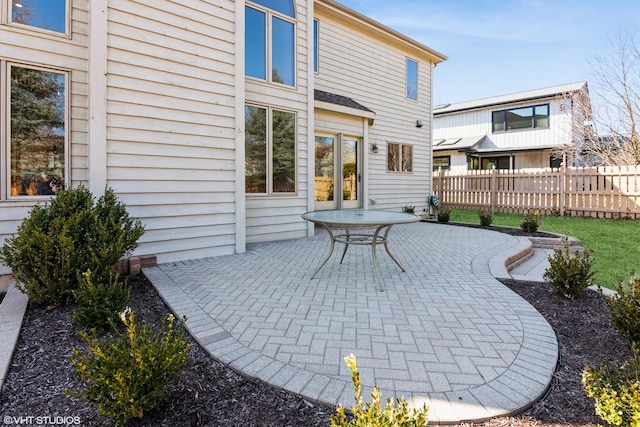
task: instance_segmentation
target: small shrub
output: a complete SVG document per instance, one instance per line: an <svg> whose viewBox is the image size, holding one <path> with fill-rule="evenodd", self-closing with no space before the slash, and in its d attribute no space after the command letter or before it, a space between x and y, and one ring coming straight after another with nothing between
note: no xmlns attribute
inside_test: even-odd
<svg viewBox="0 0 640 427"><path fill-rule="evenodd" d="M613 426L640 427L640 359L637 348L634 344L632 348L632 358L619 366L617 364L612 367L601 365L595 369L588 365L582 376L582 383L586 392L594 401L596 414L603 420Z"/></svg>
<svg viewBox="0 0 640 427"><path fill-rule="evenodd" d="M402 207L402 212L407 213L414 214L415 212L415 206L410 205L406 205Z"/></svg>
<svg viewBox="0 0 640 427"><path fill-rule="evenodd" d="M437 221L437 222L444 223L448 223L450 219L451 209L452 208L445 206L441 206L437 211L436 217Z"/></svg>
<svg viewBox="0 0 640 427"><path fill-rule="evenodd" d="M521 224L521 229L526 232L533 233L537 231L541 224L541 215L539 209L534 211L529 211L525 216Z"/></svg>
<svg viewBox="0 0 640 427"><path fill-rule="evenodd" d="M90 269L95 281L98 275L105 277L109 267L114 266L120 258L137 247L137 241L144 231L140 221L132 219L128 214L124 205L119 202L111 189L107 189L102 197L95 201L88 189L81 187L75 189L59 191L49 204L38 204L31 210L29 215L19 226L16 234L6 240L0 251L0 259L11 268L18 288L36 302L44 304L64 304L73 301L73 291L79 288L83 273Z"/></svg>
<svg viewBox="0 0 640 427"><path fill-rule="evenodd" d="M623 281L619 281L616 287L617 295L603 295L604 300L612 318L612 323L615 329L631 344L640 347L640 277L636 276L630 276L627 286Z"/></svg>
<svg viewBox="0 0 640 427"><path fill-rule="evenodd" d="M381 408L380 393L378 389L375 385L371 396L373 402L364 404L361 392L359 373L357 368L355 356L352 354L344 359L352 374L352 380L354 387L356 405L350 408L353 414L353 418L348 422L345 408L341 405L337 405L336 414L331 414L330 421L331 427L346 427L351 426L356 427L360 426L409 427L423 427L427 425L427 419L428 409L425 403L421 409L408 409L406 401L402 398L396 398L395 402L388 398L384 407L385 408Z"/></svg>
<svg viewBox="0 0 640 427"><path fill-rule="evenodd" d="M482 209L478 211L478 212L480 223L481 226L486 227L490 226L492 224L493 218L493 213L488 209Z"/></svg>
<svg viewBox="0 0 640 427"><path fill-rule="evenodd" d="M179 375L186 361L191 344L184 341L184 318L176 331L173 326L174 318L171 314L161 325L161 330L157 332L149 325L137 325L132 311L127 308L120 316L126 327L126 332L115 336L109 336L104 340L99 340L95 334L81 334L89 344L88 348L89 354L83 354L76 348L72 349L71 363L82 381L85 389L77 390L66 390L65 393L77 397L85 397L91 405L97 407L100 415L110 418L118 425L124 425L129 419L142 418L145 412L155 407L162 397L162 393L166 385Z"/></svg>
<svg viewBox="0 0 640 427"><path fill-rule="evenodd" d="M577 251L575 255L570 254L568 238L563 236L564 250L558 249L554 250L554 254L547 257L551 266L544 273L544 279L550 282L558 292L566 298L571 299L575 298L578 294L592 284L592 278L594 273L591 270L591 253L586 250L582 252Z"/></svg>
<svg viewBox="0 0 640 427"><path fill-rule="evenodd" d="M83 274L83 279L78 289L73 291L77 306L73 311L72 316L73 320L81 326L102 330L106 329L109 325L115 325L119 312L123 310L129 300L130 290L125 281L120 280L119 276L116 271L111 271L107 280L98 282L92 280L92 275L90 270Z"/></svg>

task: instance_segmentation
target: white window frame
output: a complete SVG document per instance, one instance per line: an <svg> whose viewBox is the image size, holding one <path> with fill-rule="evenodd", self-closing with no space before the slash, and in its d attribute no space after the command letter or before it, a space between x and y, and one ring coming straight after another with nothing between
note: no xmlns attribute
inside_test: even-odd
<svg viewBox="0 0 640 427"><path fill-rule="evenodd" d="M4 4L2 18L2 23L10 25L16 28L26 29L25 30L38 32L44 35L50 35L58 37L62 37L71 38L71 33L70 29L71 25L71 0L65 0L65 31L61 32L21 23L15 22L12 20L13 12L13 5L16 0L1 0Z"/></svg>
<svg viewBox="0 0 640 427"><path fill-rule="evenodd" d="M407 174L413 173L413 168L414 164L413 159L413 144L407 144L391 142L387 142L387 173L396 173ZM391 148L389 148L394 145L398 147L398 157L396 167L396 169L389 169L389 157L391 152ZM404 169L405 162L404 159L405 147L408 147L410 150L410 162L411 168L408 170Z"/></svg>
<svg viewBox="0 0 640 427"><path fill-rule="evenodd" d="M246 196L254 197L277 196L293 196L297 195L299 187L298 164L298 149L297 144L298 140L297 136L298 124L298 112L278 107L247 102L244 107L253 107L263 109L266 111L266 178L265 187L267 192L245 192ZM294 159L294 191L288 192L280 192L274 191L274 178L273 151L274 149L273 124L274 111L281 112L294 115L294 154L293 152Z"/></svg>
<svg viewBox="0 0 640 427"><path fill-rule="evenodd" d="M405 62L405 83L406 81L405 90L405 96L407 100L413 101L417 102L419 97L418 98L419 86L419 63L418 61L408 57L406 57ZM410 97L410 90L409 62L415 63L415 97Z"/></svg>
<svg viewBox="0 0 640 427"><path fill-rule="evenodd" d="M70 173L70 160L71 156L70 137L71 128L70 123L70 90L71 74L69 70L34 65L0 59L0 85L2 89L0 93L0 127L3 131L0 135L0 202L7 201L40 201L52 196L34 195L36 196L22 195L11 196L11 130L10 126L11 120L11 67L18 67L54 73L63 75L65 80L64 91L64 130L64 185L69 186L71 182Z"/></svg>
<svg viewBox="0 0 640 427"><path fill-rule="evenodd" d="M266 45L265 56L266 54L265 63L266 68L265 73L266 79L263 79L245 74L245 77L258 81L265 81L272 84L276 84L288 88L297 88L297 76L297 21L296 19L269 8L253 2L247 2L245 6L256 10L265 13L266 21L266 35L265 39ZM273 81L273 52L274 48L273 43L273 19L274 17L290 23L293 25L294 36L293 41L293 84L280 83Z"/></svg>

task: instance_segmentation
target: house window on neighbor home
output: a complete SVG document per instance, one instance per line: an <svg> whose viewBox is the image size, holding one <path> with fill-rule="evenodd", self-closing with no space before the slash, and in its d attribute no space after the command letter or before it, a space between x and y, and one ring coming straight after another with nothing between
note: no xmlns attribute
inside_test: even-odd
<svg viewBox="0 0 640 427"><path fill-rule="evenodd" d="M11 11L11 22L63 34L68 34L68 0L12 0Z"/></svg>
<svg viewBox="0 0 640 427"><path fill-rule="evenodd" d="M492 131L495 133L509 131L539 128L549 128L549 103L535 106L525 107L496 111L492 112Z"/></svg>
<svg viewBox="0 0 640 427"><path fill-rule="evenodd" d="M395 143L387 143L387 170L391 172L412 172L412 165L413 161L412 156L412 150L413 146L411 145Z"/></svg>
<svg viewBox="0 0 640 427"><path fill-rule="evenodd" d="M250 106L245 106L245 193L258 194L292 193L296 191L295 173L296 159L295 141L296 117L294 113L264 107Z"/></svg>
<svg viewBox="0 0 640 427"><path fill-rule="evenodd" d="M407 58L406 63L406 98L412 100L417 101L418 97L418 63L415 61Z"/></svg>
<svg viewBox="0 0 640 427"><path fill-rule="evenodd" d="M55 183L63 184L65 180L65 161L67 150L67 119L68 115L67 86L68 75L64 72L28 67L2 61L0 69L2 87L7 87L6 83L9 79L10 91L7 95L7 108L2 108L3 119L7 124L9 132L1 134L0 153L7 153L2 169L8 168L10 180L7 193L10 197L43 196L54 195L58 188Z"/></svg>
<svg viewBox="0 0 640 427"><path fill-rule="evenodd" d="M277 1L257 0L245 5L245 75L259 79L291 86L295 86L295 10L292 0Z"/></svg>
<svg viewBox="0 0 640 427"><path fill-rule="evenodd" d="M434 156L433 159L433 171L445 170L449 170L450 168L450 156Z"/></svg>

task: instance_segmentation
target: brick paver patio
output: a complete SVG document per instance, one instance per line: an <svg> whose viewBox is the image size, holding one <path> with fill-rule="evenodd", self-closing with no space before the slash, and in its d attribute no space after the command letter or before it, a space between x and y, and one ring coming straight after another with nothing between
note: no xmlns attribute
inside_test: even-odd
<svg viewBox="0 0 640 427"><path fill-rule="evenodd" d="M492 231L428 223L395 226L390 235L391 250L408 271L403 274L383 250L378 256L385 292L376 291L369 247L350 247L343 264L339 264L341 246L314 280L309 279L328 250L329 242L325 232L317 228L316 237L249 245L247 253L161 265L143 270L178 316L187 315L189 332L216 358L238 370L311 399L348 406L354 402L351 375L342 358L351 353L356 355L366 399L375 383L384 397L403 396L413 404L428 403L430 423L481 419L513 413L528 406L546 391L557 363L558 345L552 328L533 307L493 277L506 257L519 249L520 239Z"/></svg>

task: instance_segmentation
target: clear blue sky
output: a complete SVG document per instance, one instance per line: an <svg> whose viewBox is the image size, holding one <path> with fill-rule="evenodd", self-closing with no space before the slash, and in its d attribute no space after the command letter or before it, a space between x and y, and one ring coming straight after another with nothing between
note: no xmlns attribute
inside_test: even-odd
<svg viewBox="0 0 640 427"><path fill-rule="evenodd" d="M593 99L593 59L602 56L610 45L609 39L617 39L620 29L629 29L640 25L640 0L371 0L336 0L340 3L414 39L450 58L436 67L434 85L434 104L454 103L586 80L589 84Z"/></svg>

